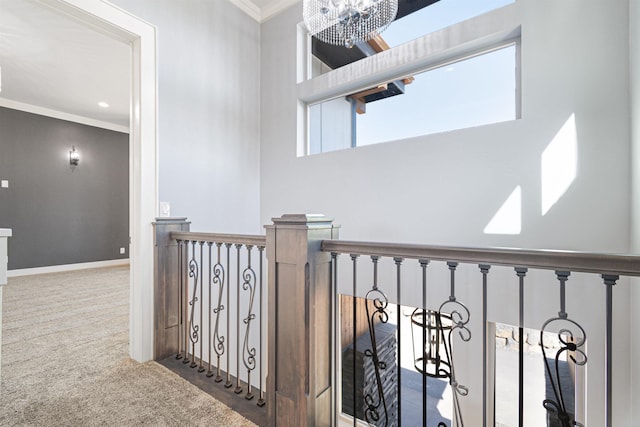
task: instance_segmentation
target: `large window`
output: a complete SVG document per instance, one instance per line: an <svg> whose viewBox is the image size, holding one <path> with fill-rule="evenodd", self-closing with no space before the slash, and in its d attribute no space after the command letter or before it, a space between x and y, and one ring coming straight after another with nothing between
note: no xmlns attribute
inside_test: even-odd
<svg viewBox="0 0 640 427"><path fill-rule="evenodd" d="M380 35L385 47L392 48L415 39L499 8L514 2L516 0L435 0L399 0L398 18ZM381 52L380 48L364 43L360 43L350 49L340 46L334 46L314 40L312 52L314 63L320 63L313 66L312 77L320 75L360 59ZM414 11L412 9L423 5L428 5Z"/></svg>
<svg viewBox="0 0 640 427"><path fill-rule="evenodd" d="M383 55L369 55L352 63L327 65L338 56L317 57L317 42L309 52L310 58L309 79L299 82L299 95L306 112L306 143L299 154L312 154L402 139L519 119L519 26L514 24L516 14L508 8L493 10L514 0L442 0L397 20L381 37L368 44ZM375 73L389 76L371 85L371 75ZM436 31L426 35L420 35L425 31Z"/></svg>

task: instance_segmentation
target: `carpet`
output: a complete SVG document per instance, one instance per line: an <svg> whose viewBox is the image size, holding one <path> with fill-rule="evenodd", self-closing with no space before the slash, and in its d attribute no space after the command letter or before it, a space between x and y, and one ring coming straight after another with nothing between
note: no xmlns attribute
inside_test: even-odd
<svg viewBox="0 0 640 427"><path fill-rule="evenodd" d="M250 422L206 393L155 362L139 363L128 357L129 289L129 267L116 267L11 278L4 289L0 413L0 426L172 426L176 425L211 426L254 426Z"/></svg>

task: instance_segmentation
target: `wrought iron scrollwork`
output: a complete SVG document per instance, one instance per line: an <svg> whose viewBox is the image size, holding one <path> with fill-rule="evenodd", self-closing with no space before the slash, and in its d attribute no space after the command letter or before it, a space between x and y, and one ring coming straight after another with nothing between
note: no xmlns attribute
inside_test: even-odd
<svg viewBox="0 0 640 427"><path fill-rule="evenodd" d="M216 316L214 326L214 340L213 349L217 357L217 374L215 380L216 382L220 382L222 378L220 374L220 359L225 351L225 336L220 336L220 320L221 312L225 310L225 307L222 302L225 284L225 270L220 261L220 251L221 243L217 243L217 261L212 270L213 272L212 285L218 285L218 294L217 305L212 310Z"/></svg>
<svg viewBox="0 0 640 427"><path fill-rule="evenodd" d="M365 413L365 418L368 423L381 421L381 406L384 412L384 426L388 425L389 417L383 389L380 370L387 370L386 363L379 360L376 336L374 327L376 316L381 323L387 323L389 319L386 309L388 305L388 300L385 294L374 285L374 288L367 293L365 307L369 332L372 348L365 350L364 355L371 358L375 372L376 387L377 391L375 396L368 394L364 397L366 406ZM375 310L370 313L370 302L371 302Z"/></svg>
<svg viewBox="0 0 640 427"><path fill-rule="evenodd" d="M243 362L248 374L248 389L246 397L248 399L252 399L250 375L256 366L256 347L250 347L249 340L252 321L256 318L255 313L253 313L253 308L256 284L256 274L251 265L251 246L247 246L248 263L242 274L243 280L242 289L249 292L249 302L247 310L247 316L242 320L246 326L243 345L242 358Z"/></svg>
<svg viewBox="0 0 640 427"><path fill-rule="evenodd" d="M196 242L192 241L192 257L188 263L189 277L192 278L194 283L192 297L189 302L189 306L191 306L189 322L189 338L192 344L192 358L191 367L196 367L195 358L195 346L199 339L199 325L195 324L195 307L198 300L197 294L199 275L199 266L195 256L195 248Z"/></svg>
<svg viewBox="0 0 640 427"><path fill-rule="evenodd" d="M368 392L364 397L365 407L365 418L368 423L372 422L377 423L381 420L381 416L384 415L384 426L389 425L389 415L384 393L383 385L381 377L381 371L387 369L387 364L379 359L377 341L375 331L375 322L376 318L381 323L387 323L389 319L386 309L388 305L388 298L382 291L378 289L377 278L378 256L370 256L373 263L373 285L371 290L367 292L365 302L365 309L367 318L369 335L371 343L371 349L366 349L364 352L365 357L371 358L375 373L376 391L375 396ZM374 311L370 312L370 303L373 305ZM384 414L380 413L382 408Z"/></svg>
<svg viewBox="0 0 640 427"><path fill-rule="evenodd" d="M454 262L447 262L451 273L451 292L449 298L441 304L437 311L425 309L415 309L411 316L411 323L422 330L422 347L421 354L416 355L415 362L416 370L426 376L434 378L447 379L452 389L454 420L456 426L464 426L459 397L468 395L469 388L459 383L456 376L453 349L453 340L456 336L464 342L468 342L472 336L468 324L470 320L470 311L465 305L457 300L455 294L455 271L458 264ZM438 427L445 427L448 425L443 421L439 421ZM424 270L427 262L421 261Z"/></svg>
<svg viewBox="0 0 640 427"><path fill-rule="evenodd" d="M560 311L557 317L550 318L543 325L540 332L540 345L546 370L552 387L555 399L545 399L542 404L546 410L557 418L562 427L583 426L583 424L577 422L567 406L563 392L559 364L560 358L564 353L568 353L568 357L578 366L586 365L588 358L583 349L587 336L581 325L569 318L565 310L565 285L570 272L555 272L560 283ZM559 330L557 337L561 345L555 356L555 369L551 368L545 349L545 332L549 330Z"/></svg>
<svg viewBox="0 0 640 427"><path fill-rule="evenodd" d="M467 326L470 320L470 313L467 307L463 304L455 299L455 296L452 295L449 300L444 302L440 307L436 317L436 321L439 329L443 331L443 313L448 313L448 318L451 322L444 344L446 357L449 362L449 372L443 371L439 372L447 377L454 393L452 393L453 398L454 416L456 420L456 425L464 426L459 400L459 396L467 396L469 392L468 388L458 382L455 371L454 357L453 352L452 339L455 331L460 339L465 342L469 342L472 336L471 332Z"/></svg>

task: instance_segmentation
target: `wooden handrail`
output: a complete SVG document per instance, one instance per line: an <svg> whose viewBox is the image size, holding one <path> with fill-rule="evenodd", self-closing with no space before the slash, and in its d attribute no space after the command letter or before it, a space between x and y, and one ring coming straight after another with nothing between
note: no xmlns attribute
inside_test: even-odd
<svg viewBox="0 0 640 427"><path fill-rule="evenodd" d="M253 246L266 246L266 236L262 235L227 234L196 232L172 232L170 235L172 239L187 241L194 241L235 244L241 244Z"/></svg>
<svg viewBox="0 0 640 427"><path fill-rule="evenodd" d="M580 272L629 276L640 276L640 255L626 254L603 254L583 252L548 250L539 250L508 248L486 248L435 246L409 244L379 243L332 240L324 240L321 247L323 252L346 254L369 255L415 259L421 259L507 266L514 266L554 270L565 270L573 272Z"/></svg>

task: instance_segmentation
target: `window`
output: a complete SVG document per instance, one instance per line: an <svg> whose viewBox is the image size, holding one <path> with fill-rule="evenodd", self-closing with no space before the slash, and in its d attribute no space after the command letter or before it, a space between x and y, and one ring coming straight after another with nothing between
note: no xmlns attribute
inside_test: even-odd
<svg viewBox="0 0 640 427"><path fill-rule="evenodd" d="M379 52L402 44L493 10L514 2L516 0L434 0L398 0L399 5L397 18L381 35L386 49L378 47L370 43L361 43L350 49L340 46L335 46L313 40L312 55L312 60L314 64L311 75L313 77L326 73L332 70Z"/></svg>
<svg viewBox="0 0 640 427"><path fill-rule="evenodd" d="M401 30L393 32L393 25L383 34L395 47L388 45L386 40L378 38L367 44L379 53L334 69L315 55L315 47L311 45L308 71L302 73L313 78L299 80L298 89L301 111L300 118L304 120L299 136L298 155L313 154L501 122L519 118L519 42L520 32L515 5L495 9L513 0L442 0L405 17L394 24ZM437 31L406 42L407 37L415 37L416 28L424 30L424 26L410 24L424 22L430 10L441 18L428 29ZM459 22L443 29L452 22Z"/></svg>
<svg viewBox="0 0 640 427"><path fill-rule="evenodd" d="M311 123L310 154L420 136L516 119L516 48L514 44L504 48L440 67L415 75L410 83L404 85L404 93L371 102L367 102L360 114L353 96L337 98L312 106L310 110Z"/></svg>

